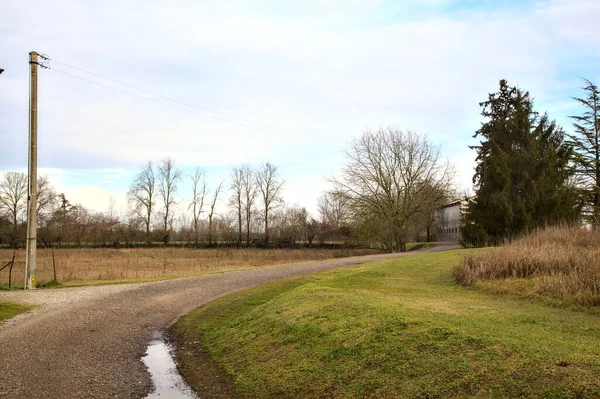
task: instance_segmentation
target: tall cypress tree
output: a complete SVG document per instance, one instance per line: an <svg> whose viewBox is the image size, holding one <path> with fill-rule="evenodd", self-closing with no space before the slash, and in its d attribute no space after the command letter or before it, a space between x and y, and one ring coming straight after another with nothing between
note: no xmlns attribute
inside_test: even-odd
<svg viewBox="0 0 600 399"><path fill-rule="evenodd" d="M571 152L570 148L564 144L564 133L560 127L546 115L541 116L533 110L533 102L528 92L509 86L505 80L501 80L499 92L490 94L487 101L481 103L482 115L487 119L473 137L480 137L480 145L470 147L477 151L477 165L473 179L476 195L470 202L462 233L464 245L471 246L497 245L522 233L538 227L570 220L577 217L579 212L574 192L565 185L569 175L568 164Z"/></svg>

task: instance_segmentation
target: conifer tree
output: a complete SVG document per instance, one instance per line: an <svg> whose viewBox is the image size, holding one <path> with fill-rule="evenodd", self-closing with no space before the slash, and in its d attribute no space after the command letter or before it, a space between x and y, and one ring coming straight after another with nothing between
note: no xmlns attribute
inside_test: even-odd
<svg viewBox="0 0 600 399"><path fill-rule="evenodd" d="M533 110L533 102L528 92L509 86L505 80L501 80L499 92L490 94L487 101L480 103L482 114L487 119L473 137L480 137L480 145L471 147L477 151L477 164L473 181L476 192L475 198L470 202L462 233L464 246L498 245L506 240L535 228L572 220L578 217L577 198L573 190L566 185L569 175L568 164L572 150L564 142L564 134L561 127L545 115L541 116Z"/></svg>
<svg viewBox="0 0 600 399"><path fill-rule="evenodd" d="M585 98L573 98L584 107L584 112L578 116L570 116L574 121L574 133L568 135L568 141L574 151L574 169L577 181L586 194L586 206L590 221L596 228L600 228L600 93L597 86L588 80L584 79L585 85L583 89L585 93Z"/></svg>

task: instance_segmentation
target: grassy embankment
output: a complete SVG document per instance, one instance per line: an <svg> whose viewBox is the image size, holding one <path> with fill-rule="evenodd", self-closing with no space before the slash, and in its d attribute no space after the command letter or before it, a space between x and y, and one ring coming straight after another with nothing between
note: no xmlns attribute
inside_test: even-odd
<svg viewBox="0 0 600 399"><path fill-rule="evenodd" d="M464 254L482 254L488 250L460 250L378 262L331 271L271 284L228 296L211 303L182 319L171 333L178 344L177 361L185 377L206 397L231 397L233 391L250 398L320 398L324 397L435 398L496 397L595 398L600 396L600 345L600 316L594 313L554 307L512 296L492 295L455 284L451 271Z"/></svg>
<svg viewBox="0 0 600 399"><path fill-rule="evenodd" d="M484 252L474 253L466 258L462 265L456 267L452 272L459 283L492 293L504 293L541 300L548 303L562 306L571 304L582 306L600 306L600 231L590 231L579 228L550 228L521 238L500 248Z"/></svg>
<svg viewBox="0 0 600 399"><path fill-rule="evenodd" d="M5 302L0 302L0 323L1 325L4 321L17 315L28 311L34 308L36 306L17 303Z"/></svg>
<svg viewBox="0 0 600 399"><path fill-rule="evenodd" d="M147 249L138 248L134 249L68 249L54 250L57 280L66 286L98 284L154 281L210 273L312 260L318 260L373 253L378 251L366 249L231 249L224 248L208 249L157 248ZM37 255L37 281L41 286L54 279L54 271L52 253L47 249L39 249ZM12 275L12 284L22 288L24 273L25 250L17 250ZM0 263L11 260L13 254L12 250L0 249ZM8 285L8 268L0 272L0 288Z"/></svg>

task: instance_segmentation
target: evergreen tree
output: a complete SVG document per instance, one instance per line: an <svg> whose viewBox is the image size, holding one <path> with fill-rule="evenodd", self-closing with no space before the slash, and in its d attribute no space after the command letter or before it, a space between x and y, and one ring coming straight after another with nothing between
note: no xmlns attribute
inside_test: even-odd
<svg viewBox="0 0 600 399"><path fill-rule="evenodd" d="M464 246L498 245L504 241L535 228L572 220L578 217L579 209L574 191L566 185L569 175L568 163L571 155L571 148L564 144L564 133L560 127L546 115L541 116L533 110L533 102L528 92L509 86L505 80L501 80L499 92L490 94L487 101L480 103L482 114L487 119L473 137L480 137L480 145L471 147L477 151L477 164L473 181L477 195L470 202L462 233Z"/></svg>
<svg viewBox="0 0 600 399"><path fill-rule="evenodd" d="M584 107L583 115L570 117L574 120L574 133L568 135L568 141L574 150L574 170L580 187L584 189L586 196L587 214L590 216L591 222L596 228L600 227L600 93L597 86L585 78L585 86L583 89L586 95L585 98L573 98Z"/></svg>

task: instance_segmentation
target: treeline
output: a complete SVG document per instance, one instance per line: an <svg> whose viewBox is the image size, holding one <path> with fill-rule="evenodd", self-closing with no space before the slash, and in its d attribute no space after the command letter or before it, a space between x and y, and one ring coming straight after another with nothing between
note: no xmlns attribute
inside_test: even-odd
<svg viewBox="0 0 600 399"><path fill-rule="evenodd" d="M232 170L231 179L211 188L206 182L204 170L197 168L191 176L184 176L171 159L166 158L157 163L150 162L135 175L128 191L128 210L125 216L117 215L112 208L107 212L92 211L81 204L71 204L64 194L57 192L45 176L38 180L38 244L43 247L103 247L173 245L201 247L212 246L265 247L322 246L329 242L353 247L357 242L350 229L343 225L340 219L330 219L330 205L327 201L319 205L321 218L312 217L302 206L284 204L283 195L284 181L273 164L267 163L257 166L243 165ZM20 172L6 172L0 183L0 244L12 247L24 247L26 230L27 175ZM180 195L180 186L184 178L190 179L192 194L190 199ZM226 213L217 213L219 201L227 201L228 207Z"/></svg>
<svg viewBox="0 0 600 399"><path fill-rule="evenodd" d="M476 193L469 203L462 234L462 243L466 246L499 245L522 235L547 226L583 224L596 229L600 227L600 96L597 85L585 79L584 96L574 100L584 108L582 114L569 117L574 121L573 132L568 133L547 115L535 111L532 98L529 93L502 80L498 92L490 94L487 101L480 103L485 121L474 137L480 138L480 144L473 147L477 152L477 165L473 181Z"/></svg>
<svg viewBox="0 0 600 399"><path fill-rule="evenodd" d="M128 191L128 209L126 215L117 215L112 209L107 212L92 211L81 204L72 204L65 195L52 188L47 178L41 178L38 183L38 242L41 247L90 246L103 247L173 245L200 247L223 245L242 247L280 247L337 245L350 246L366 246L390 251L405 250L408 240L429 240L435 224L435 209L452 197L451 183L452 167L440 158L439 148L415 133L388 128L375 131L368 130L348 148L346 165L341 174L329 180L334 188L317 197L318 215L311 215L304 207L286 204L283 197L285 184L276 166L268 162L257 166L243 165L233 168L229 179L211 187L206 183L205 171L198 168L188 177L168 158L146 164L133 178ZM25 244L27 177L24 173L7 172L0 183L0 244L14 248ZM180 192L185 178L191 183L191 195L184 195ZM223 213L220 204L227 202L227 210Z"/></svg>

